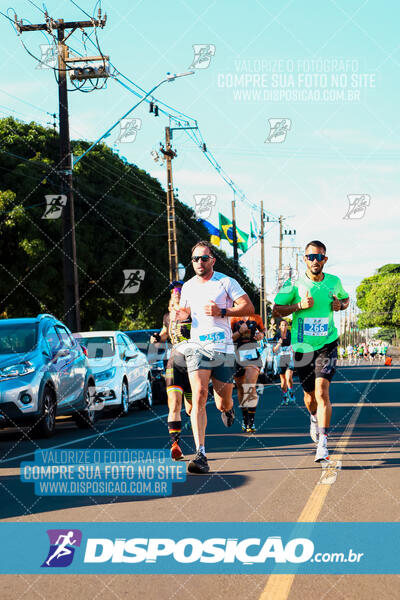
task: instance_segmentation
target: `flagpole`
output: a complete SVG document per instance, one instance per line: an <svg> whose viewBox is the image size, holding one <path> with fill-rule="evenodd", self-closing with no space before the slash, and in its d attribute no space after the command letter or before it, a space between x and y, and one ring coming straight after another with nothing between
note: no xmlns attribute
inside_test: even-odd
<svg viewBox="0 0 400 600"><path fill-rule="evenodd" d="M263 201L261 201L261 208L260 217L261 221L260 230L261 261L261 269L260 302L260 315L264 324L265 329L268 330L267 315L266 307L265 286L265 265L264 242L264 220L263 205Z"/></svg>
<svg viewBox="0 0 400 600"><path fill-rule="evenodd" d="M235 196L234 194L234 198L232 201L232 218L233 248L233 253L234 269L237 273L238 271L239 263L238 256L237 233L236 227L235 208Z"/></svg>

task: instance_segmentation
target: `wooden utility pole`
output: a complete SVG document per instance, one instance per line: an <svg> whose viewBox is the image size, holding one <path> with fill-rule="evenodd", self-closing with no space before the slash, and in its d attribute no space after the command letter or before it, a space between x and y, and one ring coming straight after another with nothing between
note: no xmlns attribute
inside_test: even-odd
<svg viewBox="0 0 400 600"><path fill-rule="evenodd" d="M60 158L58 172L60 180L60 190L68 199L62 212L63 224L63 263L64 285L64 302L65 314L63 319L72 331L80 331L80 323L79 288L78 279L76 248L74 206L74 200L72 176L72 166L70 146L68 106L67 75L68 48L65 42L68 37L77 29L92 27L104 27L107 17L101 18L101 12L99 9L98 20L65 22L63 19L53 20L46 14L46 24L25 25L15 17L15 25L19 33L25 32L46 31L52 35L53 30L57 30L58 74L59 108L59 126ZM66 30L71 30L69 34L65 35Z"/></svg>
<svg viewBox="0 0 400 600"><path fill-rule="evenodd" d="M237 232L236 225L235 205L236 207L235 199L235 197L232 201L232 232L233 252L234 268L237 273L238 271L239 264L238 255Z"/></svg>
<svg viewBox="0 0 400 600"><path fill-rule="evenodd" d="M168 125L165 129L165 148L161 147L161 151L166 160L167 172L167 217L168 239L169 273L170 282L178 279L178 262L177 239L175 213L175 202L173 186L172 169L172 159L178 156L171 146L171 131Z"/></svg>
<svg viewBox="0 0 400 600"><path fill-rule="evenodd" d="M66 60L68 56L68 50L64 40L64 19L58 19L59 27L57 32L58 46L58 61L59 109L59 123L60 155L59 172L61 184L61 193L67 195L67 201L62 213L63 219L63 254L65 321L72 331L80 331L80 320L79 287L77 265L75 228L74 201L69 130L68 97L66 71Z"/></svg>
<svg viewBox="0 0 400 600"><path fill-rule="evenodd" d="M266 300L265 277L265 255L264 232L264 220L263 201L261 201L260 220L260 241L261 261L260 259L261 267L260 297L260 315L264 324L266 330L268 330L267 313Z"/></svg>

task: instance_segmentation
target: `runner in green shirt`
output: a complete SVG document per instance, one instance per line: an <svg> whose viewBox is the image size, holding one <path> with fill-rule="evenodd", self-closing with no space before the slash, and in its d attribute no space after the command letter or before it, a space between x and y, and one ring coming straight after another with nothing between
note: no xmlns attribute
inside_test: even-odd
<svg viewBox="0 0 400 600"><path fill-rule="evenodd" d="M293 313L292 322L292 344L294 352L294 365L304 391L304 402L310 414L310 435L317 446L315 462L328 461L327 436L332 410L329 398L329 386L336 369L338 333L334 323L333 312L346 309L349 303L349 298L337 276L323 273L324 266L328 259L325 245L316 239L306 245L304 260L307 268L305 274L294 283L287 281L276 296L272 314L283 318Z"/></svg>

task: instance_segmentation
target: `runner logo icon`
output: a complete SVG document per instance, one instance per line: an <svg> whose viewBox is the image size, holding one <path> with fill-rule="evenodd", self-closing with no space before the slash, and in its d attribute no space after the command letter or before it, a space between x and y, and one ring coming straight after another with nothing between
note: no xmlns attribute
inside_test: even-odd
<svg viewBox="0 0 400 600"><path fill-rule="evenodd" d="M46 531L49 537L50 545L48 554L44 562L40 567L67 567L72 563L75 551L75 548L80 546L82 538L82 533L80 530L70 529L51 529Z"/></svg>

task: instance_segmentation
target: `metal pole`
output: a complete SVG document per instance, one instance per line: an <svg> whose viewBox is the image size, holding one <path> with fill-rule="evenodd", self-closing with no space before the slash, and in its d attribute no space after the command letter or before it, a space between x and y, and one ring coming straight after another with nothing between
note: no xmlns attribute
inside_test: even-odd
<svg viewBox="0 0 400 600"><path fill-rule="evenodd" d="M279 272L278 270L279 276L278 274L279 280L279 284L281 284L282 274L282 255L283 235L283 217L282 214L279 218Z"/></svg>
<svg viewBox="0 0 400 600"><path fill-rule="evenodd" d="M238 257L237 234L236 226L235 207L235 200L236 199L232 200L232 222L233 244L233 252L234 268L237 273L238 271L239 262Z"/></svg>
<svg viewBox="0 0 400 600"><path fill-rule="evenodd" d="M64 41L64 20L59 18L57 36L58 36L59 116L60 162L59 171L61 183L61 193L67 196L67 202L62 213L63 217L63 256L65 321L68 327L74 332L79 331L80 327L79 289L78 280L75 229L74 204L71 157L69 131L68 99L66 69L67 47Z"/></svg>
<svg viewBox="0 0 400 600"><path fill-rule="evenodd" d="M260 217L261 221L260 230L260 238L261 260L261 270L260 293L260 315L265 327L267 331L268 329L267 317L266 310L266 305L265 282L265 265L264 242L264 220L263 205L263 201L261 201L261 206Z"/></svg>

